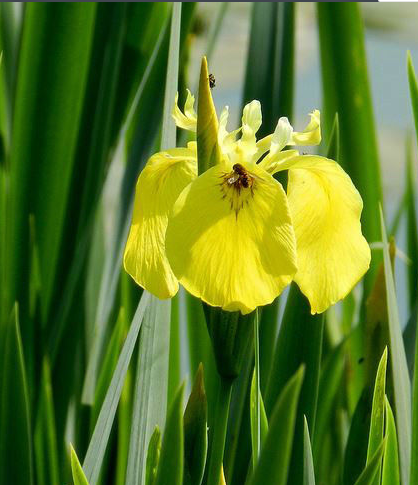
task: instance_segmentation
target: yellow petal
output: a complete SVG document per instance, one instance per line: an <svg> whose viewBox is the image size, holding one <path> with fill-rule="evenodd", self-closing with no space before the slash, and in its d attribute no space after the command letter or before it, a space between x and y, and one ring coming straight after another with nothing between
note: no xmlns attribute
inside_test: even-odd
<svg viewBox="0 0 418 485"><path fill-rule="evenodd" d="M174 107L173 108L172 116L174 119L177 127L184 129L189 131L196 132L197 122L197 115L194 109L195 98L187 88L187 96L184 108L184 114L180 109L178 105L178 93L176 94Z"/></svg>
<svg viewBox="0 0 418 485"><path fill-rule="evenodd" d="M240 141L241 149L245 152L248 159L257 151L256 144L256 134L262 123L261 103L257 100L253 100L244 107L242 119L242 136Z"/></svg>
<svg viewBox="0 0 418 485"><path fill-rule="evenodd" d="M361 231L360 217L363 205L361 197L349 177L337 163L327 158L316 156L299 156L288 160L281 167L289 169L288 186L288 199L297 241L297 251L298 271L294 279L310 302L312 313L320 313L347 295L368 269L370 262L370 248Z"/></svg>
<svg viewBox="0 0 418 485"><path fill-rule="evenodd" d="M255 165L244 167L248 171L249 183L247 188L234 181L236 175L229 163L212 167L183 190L176 202L167 227L166 240L167 255L174 273L188 291L213 306L217 306L229 311L240 311L245 314L274 300L290 282L296 270L295 257L295 240L285 194L280 184L271 176Z"/></svg>
<svg viewBox="0 0 418 485"><path fill-rule="evenodd" d="M281 152L275 153L270 153L260 161L259 166L268 172L268 173L273 174L278 171L282 170L282 166L284 162L299 155L299 152L296 150L286 150Z"/></svg>
<svg viewBox="0 0 418 485"><path fill-rule="evenodd" d="M314 110L310 115L310 121L303 132L293 132L291 138L289 145L300 145L298 146L307 145L311 146L318 145L321 141L320 116L319 110Z"/></svg>
<svg viewBox="0 0 418 485"><path fill-rule="evenodd" d="M132 224L130 230L124 254L124 268L138 284L159 298L163 299L171 297L178 291L178 282L171 269L165 254L165 237L168 216L178 196L185 186L191 182L197 175L196 144L189 144L188 148L177 148L158 153L152 156L139 176L136 189Z"/></svg>

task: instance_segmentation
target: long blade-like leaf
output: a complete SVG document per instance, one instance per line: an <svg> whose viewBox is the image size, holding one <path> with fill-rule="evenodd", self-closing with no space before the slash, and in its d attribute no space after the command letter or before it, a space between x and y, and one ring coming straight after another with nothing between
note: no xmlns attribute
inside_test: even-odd
<svg viewBox="0 0 418 485"><path fill-rule="evenodd" d="M264 444L262 450L258 464L250 483L252 485L285 485L287 482L294 432L298 401L304 375L304 370L302 366L285 386L274 408L270 422L269 431Z"/></svg>
<svg viewBox="0 0 418 485"><path fill-rule="evenodd" d="M303 464L304 462L303 473L303 485L315 485L315 478L313 461L311 445L308 424L305 416L304 418L304 457Z"/></svg>
<svg viewBox="0 0 418 485"><path fill-rule="evenodd" d="M136 312L122 350L110 384L105 397L85 458L83 465L87 478L91 485L96 485L100 471L111 430L117 407L130 361L144 316L145 311L150 303L150 295L146 292L144 292Z"/></svg>
<svg viewBox="0 0 418 485"><path fill-rule="evenodd" d="M411 389L406 358L401 331L395 287L384 220L382 210L380 216L383 247L383 252L385 276L388 313L389 332L390 340L390 356L394 390L395 414L399 440L400 463L401 477L403 483L409 483L411 456Z"/></svg>
<svg viewBox="0 0 418 485"><path fill-rule="evenodd" d="M128 485L142 485L144 481L145 457L151 433L157 424L163 430L165 421L167 402L169 348L170 344L170 327L171 305L170 300L162 301L153 296L141 337L139 351L134 404L126 480ZM162 150L174 147L176 143L176 128L171 116L172 107L178 84L178 69L180 42L181 10L181 3L175 3L173 7L166 79L161 146Z"/></svg>

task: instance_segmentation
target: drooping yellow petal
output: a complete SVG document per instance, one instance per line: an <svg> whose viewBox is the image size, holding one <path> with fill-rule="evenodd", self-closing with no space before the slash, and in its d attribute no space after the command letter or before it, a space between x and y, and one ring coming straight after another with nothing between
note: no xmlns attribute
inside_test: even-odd
<svg viewBox="0 0 418 485"><path fill-rule="evenodd" d="M288 184L288 199L297 241L297 251L298 271L294 279L310 302L312 313L320 313L347 295L368 269L370 262L370 248L361 231L360 217L363 205L361 197L350 178L335 161L322 157L309 155L291 158L281 164L281 169L289 169Z"/></svg>
<svg viewBox="0 0 418 485"><path fill-rule="evenodd" d="M194 109L195 98L187 88L187 96L184 108L184 114L180 109L178 105L178 93L176 94L174 107L173 108L172 116L174 119L177 127L184 129L189 131L196 132L197 122L197 115Z"/></svg>
<svg viewBox="0 0 418 485"><path fill-rule="evenodd" d="M168 224L166 236L166 250L173 272L188 291L213 306L217 306L230 311L240 311L245 314L274 300L290 282L296 270L294 233L284 192L280 184L264 171L255 165L243 166L248 178L246 182L237 177L230 164L225 163L211 168L183 190L176 202Z"/></svg>
<svg viewBox="0 0 418 485"><path fill-rule="evenodd" d="M310 122L306 127L303 132L293 132L290 140L289 145L308 146L318 145L321 141L320 116L319 110L314 110L310 115Z"/></svg>
<svg viewBox="0 0 418 485"><path fill-rule="evenodd" d="M133 217L124 255L124 268L138 284L159 298L163 299L171 297L178 291L178 282L170 268L165 252L165 238L168 216L179 194L197 175L196 144L191 142L187 148L177 148L158 153L152 156L139 176L136 188Z"/></svg>

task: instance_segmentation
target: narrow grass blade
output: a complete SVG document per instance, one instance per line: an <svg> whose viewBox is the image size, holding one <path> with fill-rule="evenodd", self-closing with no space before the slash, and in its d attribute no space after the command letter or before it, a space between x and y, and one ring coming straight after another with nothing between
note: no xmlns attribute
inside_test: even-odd
<svg viewBox="0 0 418 485"><path fill-rule="evenodd" d="M263 111L263 124L259 132L260 137L271 133L274 129L279 117L284 116L291 118L293 101L294 75L294 31L295 3L253 2L250 37L243 100L244 104L254 99L258 99L261 103Z"/></svg>
<svg viewBox="0 0 418 485"><path fill-rule="evenodd" d="M122 350L110 384L106 394L85 458L83 465L86 475L91 485L96 485L106 449L117 407L130 361L144 316L146 310L150 303L150 295L146 292L144 292L131 325Z"/></svg>
<svg viewBox="0 0 418 485"><path fill-rule="evenodd" d="M303 365L290 380L283 389L278 399L270 420L269 431L262 449L259 461L250 482L251 485L285 485L287 481L294 434L296 416L299 396L304 375Z"/></svg>
<svg viewBox="0 0 418 485"><path fill-rule="evenodd" d="M178 391L174 399L168 414L167 421L165 428L156 478L155 485L182 485L183 481L184 446L183 423L183 415L182 406L184 390L184 383Z"/></svg>
<svg viewBox="0 0 418 485"><path fill-rule="evenodd" d="M250 412L251 422L252 453L253 463L253 469L255 469L258 461L260 451L267 435L268 431L268 421L261 393L256 384L256 373L254 369L251 387L250 404L251 408ZM258 392L259 414L258 420L256 415L257 401L257 390Z"/></svg>
<svg viewBox="0 0 418 485"><path fill-rule="evenodd" d="M20 332L18 307L16 302L10 319L7 323L7 328L4 336L5 340L3 350L1 371L0 414L0 483L15 484L25 484L32 485L34 481L32 451L32 441L30 407L22 342Z"/></svg>
<svg viewBox="0 0 418 485"><path fill-rule="evenodd" d="M401 479L403 483L409 483L409 479L411 459L411 389L399 318L393 274L390 260L389 249L382 210L380 215L385 276L387 298L390 344L390 356L394 390L395 414L399 440L400 463Z"/></svg>
<svg viewBox="0 0 418 485"><path fill-rule="evenodd" d="M109 342L106 351L101 368L95 394L95 400L92 408L91 419L92 425L95 425L113 375L115 369L126 332L127 323L125 317L125 312L123 308L121 308Z"/></svg>
<svg viewBox="0 0 418 485"><path fill-rule="evenodd" d="M410 312L414 307L418 300L418 237L417 216L415 204L416 200L415 178L416 170L414 163L412 141L410 135L406 141L406 185L405 198L407 222L407 254L410 261L408 265L408 281L409 303Z"/></svg>
<svg viewBox="0 0 418 485"><path fill-rule="evenodd" d="M36 472L38 483L47 483L51 485L59 485L59 465L58 450L55 423L55 415L52 391L50 367L48 361L44 358L42 369L41 391L34 437L34 441L36 468Z"/></svg>
<svg viewBox="0 0 418 485"><path fill-rule="evenodd" d="M12 221L10 237L9 279L11 298L21 301L24 316L26 297L26 281L24 277L27 265L28 217L31 211L35 215L43 289L41 297L41 306L43 318L47 316L54 285L71 179L90 56L96 10L96 4L76 4L70 9L66 5L36 4L28 5L24 12L24 28L20 46L18 75L14 105L14 118L11 151L11 175Z"/></svg>
<svg viewBox="0 0 418 485"><path fill-rule="evenodd" d="M152 431L157 424L163 430L166 414L168 378L168 360L170 344L170 327L171 305L170 300L162 301L152 297L145 323L141 336L138 359L137 376L135 388L134 408L131 432L126 481L128 485L142 485L144 479L145 459L146 452ZM165 92L161 145L161 150L175 147L176 141L176 129L171 114L174 99L177 91L181 17L181 3L174 3L172 13Z"/></svg>
<svg viewBox="0 0 418 485"><path fill-rule="evenodd" d="M385 400L386 369L387 365L387 350L386 348L380 361L377 373L374 390L369 437L366 465L367 465L371 462L372 458L379 447L382 441L384 433ZM380 481L381 467L379 463L375 479L372 483L375 485L379 485Z"/></svg>
<svg viewBox="0 0 418 485"><path fill-rule="evenodd" d="M75 451L73 447L71 445L71 466L74 485L89 485L89 483L85 475L78 458Z"/></svg>
<svg viewBox="0 0 418 485"><path fill-rule="evenodd" d="M303 464L304 462L303 473L303 485L315 485L315 478L313 461L311 445L309 433L308 423L307 422L306 417L304 417L304 457Z"/></svg>
<svg viewBox="0 0 418 485"><path fill-rule="evenodd" d="M179 293L177 293L171 300L170 344L169 344L168 389L167 401L170 406L172 399L173 399L180 384L181 378L181 355L182 351L181 347L180 328L180 312Z"/></svg>
<svg viewBox="0 0 418 485"><path fill-rule="evenodd" d="M372 485L377 477L380 469L382 457L386 446L386 440L387 439L383 440L371 459L357 480L356 479L355 485Z"/></svg>
<svg viewBox="0 0 418 485"><path fill-rule="evenodd" d="M146 126L147 130L141 125L142 130L137 139L137 145L141 147L134 150L128 143L128 134L137 123L137 112L140 112L144 119L150 119L152 113L160 114L160 100L154 97L159 94L153 91L162 73L163 65L166 61L167 51L167 32L163 30L150 56L148 63L121 131L118 143L117 154L129 149L131 153L125 171L125 177L119 189L118 198L122 202L116 215L115 228L108 253L105 260L98 298L93 343L90 353L83 387L82 400L84 404L93 404L94 391L96 383L97 371L107 325L114 301L119 280L124 249L131 221L131 213L130 206L138 170L137 165L137 159L143 160L148 154L153 143L157 126L156 120ZM75 275L71 280L72 284L68 291L74 291L74 287L77 280ZM63 313L68 312L68 308L64 308ZM149 98L154 100L152 107Z"/></svg>
<svg viewBox="0 0 418 485"><path fill-rule="evenodd" d="M144 477L146 453L151 435L157 424L160 429L164 429L167 403L167 383L170 316L170 300L162 301L152 296L144 320L140 337L136 379L133 403L133 410L129 448L126 482L130 485L142 485Z"/></svg>
<svg viewBox="0 0 418 485"><path fill-rule="evenodd" d="M300 395L291 465L289 472L289 480L296 485L302 483L302 475L303 469L296 463L301 463L303 458L303 418L305 414L313 437L315 432L315 424L319 383L320 362L322 353L322 342L324 323L324 315L311 315L309 303L296 285L292 283L287 301L284 315L278 338L265 397L265 402L267 414L271 413L273 403L283 388L286 382L301 364L305 364L305 377Z"/></svg>
<svg viewBox="0 0 418 485"><path fill-rule="evenodd" d="M184 448L185 452L184 469L184 485L200 485L202 481L206 462L208 440L207 433L207 400L204 386L203 367L200 363L197 373L184 415Z"/></svg>
<svg viewBox="0 0 418 485"><path fill-rule="evenodd" d="M337 400L337 396L343 382L344 370L344 358L345 340L332 350L322 365L318 394L318 402L320 402L320 406L318 406L315 430L312 436L314 455L316 464L323 450L323 444L325 440L325 436L331 425L332 419L332 412Z"/></svg>
<svg viewBox="0 0 418 485"><path fill-rule="evenodd" d="M382 485L399 485L400 483L399 471L398 448L397 434L394 417L387 397L385 397L385 435L387 439L386 447L384 452L382 474ZM414 483L412 480L412 472L410 484Z"/></svg>
<svg viewBox="0 0 418 485"><path fill-rule="evenodd" d="M411 457L411 466L410 485L418 482L418 332L415 330L415 351L413 373L413 382L412 386L413 390L412 403L412 428L411 432L412 436ZM398 434L401 432L398 424ZM401 437L397 438L400 442ZM415 327L416 325L416 316L415 318Z"/></svg>
<svg viewBox="0 0 418 485"><path fill-rule="evenodd" d="M252 445L253 469L255 469L259 456L261 445L261 425L260 394L260 359L259 354L260 350L259 343L259 313L257 308L254 320L254 355L255 365L251 389L251 425Z"/></svg>
<svg viewBox="0 0 418 485"><path fill-rule="evenodd" d="M340 157L340 129L339 122L338 113L335 113L335 115L329 139L326 157L334 160L339 161Z"/></svg>
<svg viewBox="0 0 418 485"><path fill-rule="evenodd" d="M161 433L157 425L149 442L147 454L146 464L145 485L154 485L156 478L158 466L161 450Z"/></svg>

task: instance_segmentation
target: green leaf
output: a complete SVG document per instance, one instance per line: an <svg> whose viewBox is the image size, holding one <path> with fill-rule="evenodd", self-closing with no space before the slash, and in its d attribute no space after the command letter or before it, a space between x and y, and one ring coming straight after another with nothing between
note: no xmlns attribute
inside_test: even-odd
<svg viewBox="0 0 418 485"><path fill-rule="evenodd" d="M130 361L144 316L144 314L150 304L150 294L144 292L132 322L121 352L101 409L96 424L93 434L88 447L83 466L87 477L91 485L96 485L106 449L119 400L121 395L125 377L129 366Z"/></svg>
<svg viewBox="0 0 418 485"><path fill-rule="evenodd" d="M355 485L372 485L375 481L378 476L379 470L380 470L382 457L386 446L386 438L380 444L378 448L365 468L355 483Z"/></svg>
<svg viewBox="0 0 418 485"><path fill-rule="evenodd" d="M51 485L59 485L59 465L57 441L56 434L54 405L52 391L51 374L48 360L44 358L42 369L41 392L34 437L34 441L36 464L36 470L38 483L47 483Z"/></svg>
<svg viewBox="0 0 418 485"><path fill-rule="evenodd" d="M89 485L89 483L85 475L77 456L75 451L71 444L71 466L74 485Z"/></svg>
<svg viewBox="0 0 418 485"><path fill-rule="evenodd" d="M414 482L418 482L418 333L416 330L417 320L416 315L413 321L415 329L415 350L413 374L413 382L412 411L412 435L411 458L411 468L410 485L414 484ZM398 435L400 432L400 428L398 424Z"/></svg>
<svg viewBox="0 0 418 485"><path fill-rule="evenodd" d="M367 455L368 441L368 436L366 431L370 426L372 399L370 388L365 388L360 397L351 418L349 433L345 450L343 474L343 485L352 485L361 474L365 465Z"/></svg>
<svg viewBox="0 0 418 485"><path fill-rule="evenodd" d="M95 397L91 415L92 416L91 421L93 426L95 425L101 408L111 381L112 376L116 366L124 338L127 325L124 308L121 308L109 342L106 351L101 368L95 394Z"/></svg>
<svg viewBox="0 0 418 485"><path fill-rule="evenodd" d="M416 290L418 286L418 238L417 217L415 205L416 196L415 179L416 170L412 151L413 149L411 137L407 137L406 144L406 187L405 198L407 221L407 253L411 263L407 266L408 272L409 309L412 310L418 299L418 295Z"/></svg>
<svg viewBox="0 0 418 485"><path fill-rule="evenodd" d="M280 116L292 117L294 82L294 44L295 4L291 3L259 2L254 2L251 20L251 28L243 99L244 104L257 98L261 103L263 112L263 124L259 132L260 137L272 133Z"/></svg>
<svg viewBox="0 0 418 485"><path fill-rule="evenodd" d="M366 465L368 465L381 443L383 438L384 430L385 402L385 388L386 378L387 356L387 347L385 350L381 358L378 369L374 389L372 409L367 456ZM375 480L372 483L379 485L380 481L380 464L379 464Z"/></svg>
<svg viewBox="0 0 418 485"><path fill-rule="evenodd" d="M127 468L127 483L141 485L143 480L145 456L152 430L157 424L162 429L164 425L166 414L168 390L168 367L169 361L171 300L161 301L153 296L141 335L138 358L137 377L135 388L134 407ZM176 127L171 117L171 113L178 83L178 69L180 42L181 12L181 3L174 3L172 13L169 48L167 66L162 131L160 149L163 150L174 147L176 142Z"/></svg>
<svg viewBox="0 0 418 485"><path fill-rule="evenodd" d="M184 389L184 383L178 391L174 399L168 414L162 445L155 485L182 485L183 478L184 443L182 405Z"/></svg>
<svg viewBox="0 0 418 485"><path fill-rule="evenodd" d="M317 4L321 57L323 98L324 102L324 118L325 132L329 133L336 112L339 117L341 155L339 162L351 177L363 199L362 227L367 241L377 241L380 237L378 204L383 200L372 104L369 85L364 41L363 22L359 5L355 2L338 4L322 2ZM373 257L372 268L379 262L379 258ZM368 279L372 281L373 271Z"/></svg>
<svg viewBox="0 0 418 485"><path fill-rule="evenodd" d="M136 378L133 402L133 412L132 417L126 480L128 484L141 484L145 470L146 451L148 447L149 440L156 425L163 429L166 416L167 400L168 357L170 318L170 300L161 301L152 295L145 315L140 336Z"/></svg>
<svg viewBox="0 0 418 485"><path fill-rule="evenodd" d="M124 178L117 190L120 205L115 217L114 231L110 240L110 247L105 260L98 299L92 348L89 354L88 364L83 388L82 401L87 404L92 404L98 369L110 314L113 306L120 276L123 253L131 222L131 204L138 171L138 159L143 161L152 149L159 119L154 120L154 116L160 116L160 105L161 89L157 87L163 74L167 60L168 42L167 32L165 28L160 34L157 42L149 56L148 62L121 130L117 145L116 153L119 154L125 150L130 151L130 156L127 161ZM139 114L151 122L142 126L134 138L129 135L138 122L137 118ZM73 275L69 291L73 291L77 281L77 277ZM131 146L135 142L135 149Z"/></svg>
<svg viewBox="0 0 418 485"><path fill-rule="evenodd" d="M180 384L181 376L181 355L182 351L181 347L180 328L180 313L179 292L173 297L171 299L171 308L170 329L169 360L168 373L169 371L168 380L168 395L167 400L169 406Z"/></svg>
<svg viewBox="0 0 418 485"><path fill-rule="evenodd" d="M387 441L383 457L382 480L382 485L399 485L400 483L399 471L398 448L397 436L394 417L387 397L385 397L385 413L386 429L385 434ZM411 484L414 483L411 479ZM412 472L411 477L412 479Z"/></svg>
<svg viewBox="0 0 418 485"><path fill-rule="evenodd" d="M411 56L408 50L407 57L407 69L409 85L410 90L411 104L414 118L416 134L418 139L418 85L414 67Z"/></svg>
<svg viewBox="0 0 418 485"><path fill-rule="evenodd" d="M156 478L161 449L161 433L157 425L151 437L148 448L146 464L145 485L154 485Z"/></svg>
<svg viewBox="0 0 418 485"><path fill-rule="evenodd" d="M328 145L326 157L338 161L340 158L340 131L338 113L335 113L335 115L332 127Z"/></svg>
<svg viewBox="0 0 418 485"><path fill-rule="evenodd" d="M253 468L255 470L259 456L261 445L261 404L260 393L261 395L260 386L260 360L259 355L260 351L259 340L259 312L257 308L254 320L254 355L255 365L251 387L251 428L252 446Z"/></svg>
<svg viewBox="0 0 418 485"><path fill-rule="evenodd" d="M256 412L256 403L257 389L255 375L255 369L251 383L250 405L251 429L252 446L253 462L253 468L255 469L259 456L256 452L257 448L260 450L262 447L268 432L268 422L263 400L261 393L259 390L260 422L260 431L259 429L260 436L260 440L259 444L255 443L256 437L256 429L257 425Z"/></svg>
<svg viewBox="0 0 418 485"><path fill-rule="evenodd" d="M260 458L249 485L284 485L287 483L295 426L299 395L301 390L304 373L304 368L302 365L283 389L278 399L271 416L268 433L263 447L261 453Z"/></svg>
<svg viewBox="0 0 418 485"><path fill-rule="evenodd" d="M11 149L11 179L10 190L13 203L9 247L14 249L10 252L9 271L10 298L19 300L25 313L26 292L25 268L27 264L28 220L29 213L33 212L35 217L43 291L41 295L42 317L46 320L54 286L71 179L89 63L96 9L96 4L55 5L38 3L29 5L24 9L24 27L20 46L18 75L14 105L14 114Z"/></svg>
<svg viewBox="0 0 418 485"><path fill-rule="evenodd" d="M18 304L16 303L2 337L4 336L4 345L2 349L2 362L0 378L1 389L0 396L0 483L15 484L27 484L32 485L34 481L33 472L31 423L30 404L26 376L25 364L19 324Z"/></svg>
<svg viewBox="0 0 418 485"><path fill-rule="evenodd" d="M403 342L399 318L392 268L390 260L388 244L384 220L382 210L380 214L383 248L383 252L385 276L387 298L390 344L390 356L394 393L395 412L399 441L400 465L401 477L402 483L408 483L410 470L411 458L411 389L406 358Z"/></svg>
<svg viewBox="0 0 418 485"><path fill-rule="evenodd" d="M269 417L275 400L292 374L298 369L301 364L305 364L305 376L300 396L296 424L295 438L293 447L291 464L289 474L289 481L296 485L302 483L303 477L303 468L297 465L303 461L303 416L306 416L312 435L314 436L319 383L320 363L322 352L322 342L324 323L324 315L311 315L309 302L296 285L292 282L278 338L265 397L266 412Z"/></svg>
<svg viewBox="0 0 418 485"><path fill-rule="evenodd" d="M203 366L200 364L196 375L191 394L190 394L184 415L184 436L185 466L183 483L189 485L200 485L202 481L205 468L208 441L207 434L207 400L204 385Z"/></svg>
<svg viewBox="0 0 418 485"><path fill-rule="evenodd" d="M341 387L344 370L344 356L345 340L332 350L322 365L318 394L318 402L321 403L317 410L317 414L313 444L315 460L317 459L322 451L326 433L329 428L333 410L335 406L338 392Z"/></svg>
<svg viewBox="0 0 418 485"><path fill-rule="evenodd" d="M308 423L307 422L306 417L304 417L304 457L303 464L304 462L303 477L303 485L315 485L315 478L313 461L311 445L309 433Z"/></svg>

